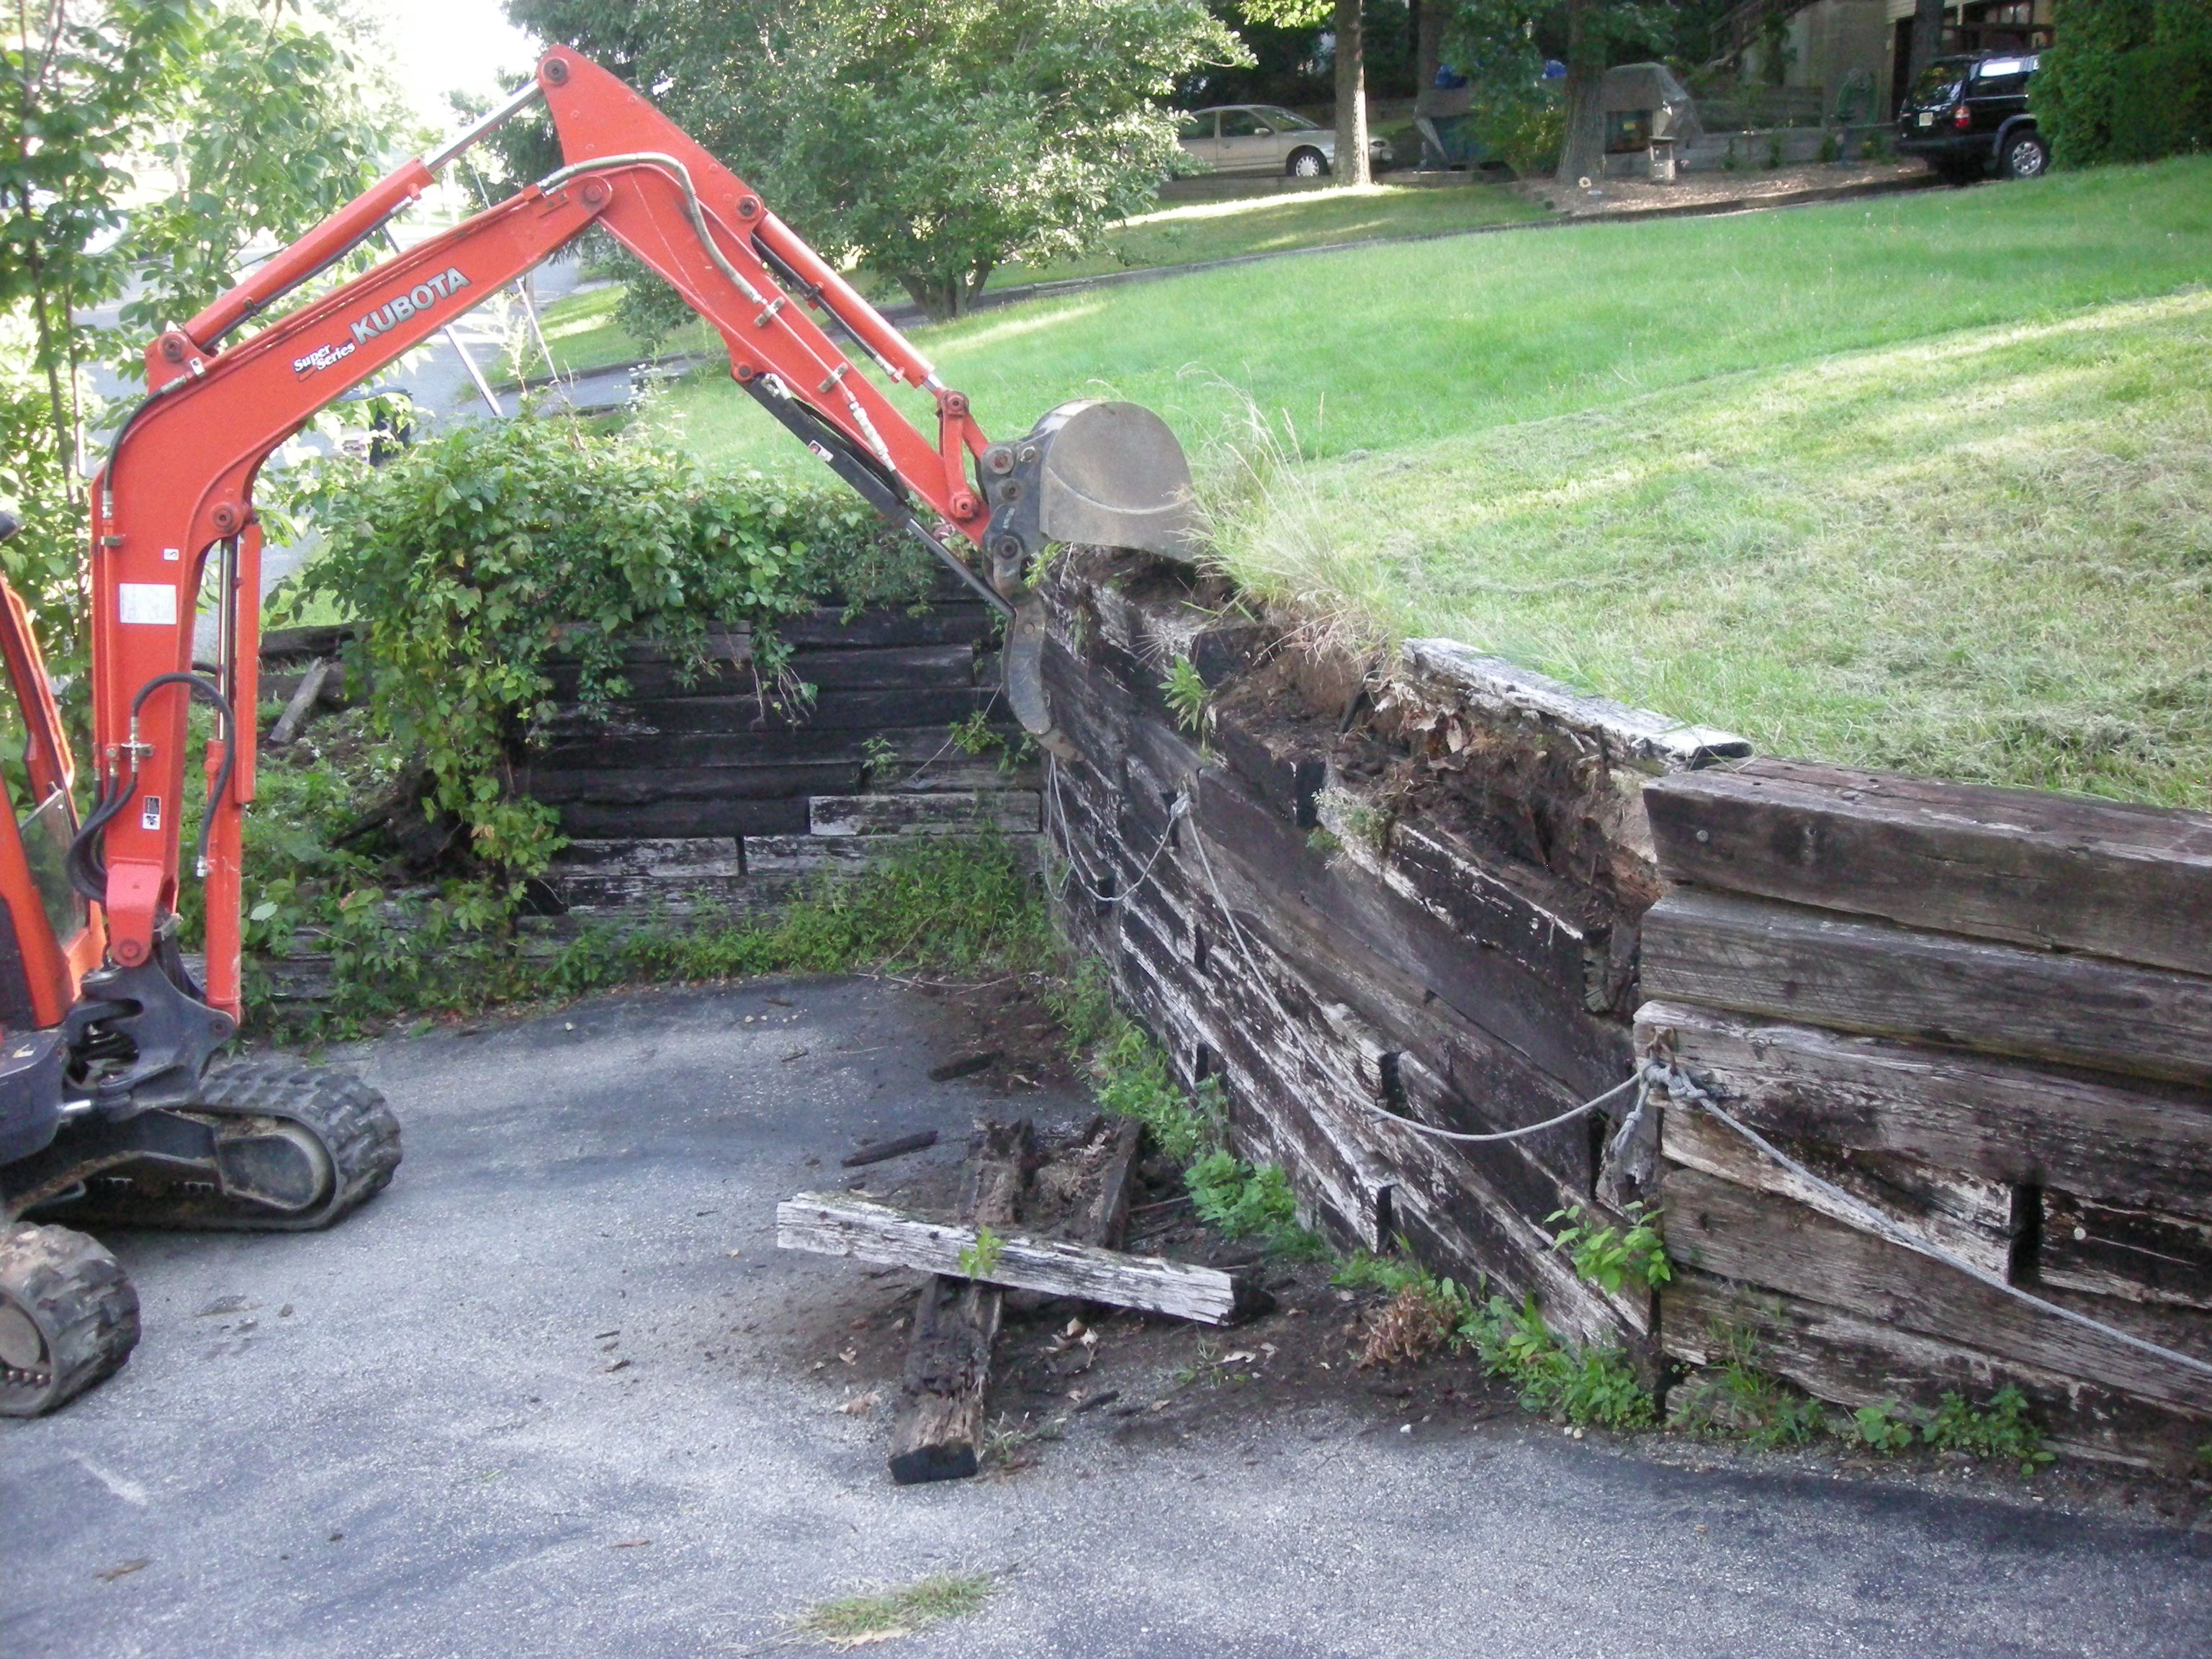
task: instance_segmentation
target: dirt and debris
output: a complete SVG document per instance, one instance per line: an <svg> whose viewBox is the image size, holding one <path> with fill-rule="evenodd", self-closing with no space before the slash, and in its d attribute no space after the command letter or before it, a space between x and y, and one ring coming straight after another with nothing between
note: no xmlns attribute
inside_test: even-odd
<svg viewBox="0 0 2212 1659"><path fill-rule="evenodd" d="M1739 204L1747 209L1782 205L1792 199L1826 199L1833 192L1874 193L1933 185L1934 176L1925 162L1917 159L1877 162L1807 163L1770 168L1746 145L1745 165L1738 169L1680 173L1673 184L1656 184L1639 177L1595 179L1589 190L1564 186L1548 179L1525 179L1513 186L1516 192L1566 217L1697 208L1711 209Z"/></svg>
<svg viewBox="0 0 2212 1659"><path fill-rule="evenodd" d="M1020 1291L1007 1292L991 1370L983 1479L1013 1479L1050 1457L1053 1444L1079 1432L1127 1445L1170 1443L1258 1421L1288 1422L1314 1410L1351 1413L1377 1432L1565 1432L1692 1472L1783 1473L1866 1480L1931 1492L1971 1492L2015 1503L2190 1528L2212 1520L2212 1481L2173 1480L2063 1460L2023 1480L2010 1468L1921 1452L1888 1458L1833 1438L1784 1450L1680 1433L1621 1437L1551 1423L1521 1408L1517 1390L1446 1345L1403 1292L1334 1285L1330 1261L1270 1263L1261 1281L1276 1300L1273 1310L1224 1330ZM836 1387L825 1410L889 1428L908 1353L912 1311L922 1274L882 1267L853 1274L793 1311L781 1346L788 1363ZM1136 1166L1126 1249L1224 1268L1252 1263L1260 1253L1209 1229L1194 1215L1174 1165L1153 1155ZM957 1207L964 1170L946 1160L878 1182L878 1196L902 1207L949 1213ZM1082 1144L1096 1121L1076 1119L1039 1127L1040 1146L1051 1152ZM1069 1183L1057 1212L1080 1214L1080 1184Z"/></svg>
<svg viewBox="0 0 2212 1659"><path fill-rule="evenodd" d="M1045 982L1042 975L1016 974L976 982L956 979L926 979L912 982L912 989L942 1012L941 1061L927 1073L933 1082L963 1081L978 1084L1000 1096L1048 1092L1073 1085L1077 1077L1067 1055L1065 1035L1044 1000Z"/></svg>

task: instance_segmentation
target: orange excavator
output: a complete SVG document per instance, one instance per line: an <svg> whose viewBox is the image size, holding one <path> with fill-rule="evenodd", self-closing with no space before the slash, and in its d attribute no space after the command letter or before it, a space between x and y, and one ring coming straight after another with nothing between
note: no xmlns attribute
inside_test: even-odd
<svg viewBox="0 0 2212 1659"><path fill-rule="evenodd" d="M80 817L75 762L21 600L0 592L0 649L24 744L0 837L0 1415L49 1411L119 1367L137 1338L137 1297L112 1254L65 1223L264 1230L323 1228L381 1190L400 1161L399 1127L380 1095L350 1075L274 1058L216 1063L240 1018L241 817L254 797L261 534L252 496L258 469L313 414L598 224L668 282L724 338L737 384L889 520L915 536L1003 614L1009 703L1043 746L1061 752L1039 674L1042 616L1024 586L1029 562L1051 542L1175 551L1191 532L1190 477L1181 447L1159 417L1134 404L1091 401L1060 405L1018 441L993 443L926 359L747 186L622 82L570 51L553 49L515 97L434 155L404 165L146 350L149 392L122 423L92 490L91 544L93 780ZM234 341L232 335L378 232L461 153L539 98L547 105L565 162L534 185ZM196 979L176 938L190 702L210 708L215 730L200 760L207 798L189 873L205 885L204 984ZM209 561L216 561L219 640L212 673L194 668L194 621ZM833 328L891 383L934 404L933 440L833 338Z"/></svg>

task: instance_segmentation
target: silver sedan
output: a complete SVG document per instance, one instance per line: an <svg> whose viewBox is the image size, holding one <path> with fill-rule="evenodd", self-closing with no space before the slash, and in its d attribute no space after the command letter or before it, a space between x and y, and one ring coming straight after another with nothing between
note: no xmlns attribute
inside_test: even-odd
<svg viewBox="0 0 2212 1659"><path fill-rule="evenodd" d="M1183 117L1178 141L1182 150L1207 172L1227 173L1278 173L1301 178L1319 178L1334 171L1335 134L1288 110L1269 106L1231 106L1198 110ZM1391 145L1379 136L1370 139L1370 167L1386 167L1392 159Z"/></svg>

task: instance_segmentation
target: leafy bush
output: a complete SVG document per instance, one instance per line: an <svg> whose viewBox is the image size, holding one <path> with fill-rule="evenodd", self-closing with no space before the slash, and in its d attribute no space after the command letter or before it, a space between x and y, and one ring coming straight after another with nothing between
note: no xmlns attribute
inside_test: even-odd
<svg viewBox="0 0 2212 1659"><path fill-rule="evenodd" d="M1102 975L1086 967L1052 1003L1079 1052L1091 1044L1095 1097L1103 1109L1143 1121L1158 1149L1182 1168L1197 1217L1231 1238L1255 1240L1272 1255L1304 1257L1324 1254L1322 1241L1297 1224L1295 1197L1282 1169L1239 1160L1224 1144L1224 1113L1218 1082L1208 1078L1188 1093L1176 1082L1164 1052L1133 1022L1113 1011Z"/></svg>
<svg viewBox="0 0 2212 1659"><path fill-rule="evenodd" d="M2062 0L2055 16L2055 44L2043 54L2031 91L2033 106L2051 143L2054 161L2065 166L2150 160L2203 149L2212 141L2212 17L2201 0Z"/></svg>
<svg viewBox="0 0 2212 1659"><path fill-rule="evenodd" d="M1176 1085L1165 1054L1133 1021L1115 1017L1093 1061L1097 1098L1103 1109L1144 1121L1160 1150L1176 1163L1188 1164L1212 1148L1218 1137L1218 1125Z"/></svg>
<svg viewBox="0 0 2212 1659"><path fill-rule="evenodd" d="M1972 1407L1960 1393L1947 1391L1922 1427L1923 1438L1930 1448L1961 1451L1981 1461L1995 1460L2016 1463L2023 1475L2053 1460L2056 1455L2045 1446L2043 1431L2028 1418L2026 1399L2014 1386L2008 1385L1996 1391L1980 1407Z"/></svg>
<svg viewBox="0 0 2212 1659"><path fill-rule="evenodd" d="M1426 1288L1449 1282L1437 1279L1410 1255L1410 1243L1401 1235L1398 1241L1400 1254L1389 1255L1375 1255L1363 1249L1340 1261L1331 1277L1331 1284L1343 1288L1376 1290L1395 1294L1409 1287Z"/></svg>
<svg viewBox="0 0 2212 1659"><path fill-rule="evenodd" d="M463 424L380 467L337 462L323 469L307 498L327 547L296 582L299 599L326 597L360 617L364 629L349 666L366 682L376 727L427 764L430 801L462 821L481 860L507 872L538 874L557 846L550 809L509 794L502 781L508 747L554 708L545 660L557 647L578 659L586 708L620 694L623 647L647 637L672 646L695 670L707 666L709 624L751 626L753 673L764 696L795 706L807 693L789 675L774 623L835 591L854 601L921 591L919 563L886 557L881 522L854 498L743 474L708 474L678 453L623 437L597 437L565 421Z"/></svg>
<svg viewBox="0 0 2212 1659"><path fill-rule="evenodd" d="M1199 1218L1231 1238L1254 1240L1272 1254L1295 1257L1321 1254L1321 1241L1297 1223L1295 1199L1284 1170L1279 1165L1253 1165L1218 1148L1199 1158L1186 1170L1186 1182Z"/></svg>
<svg viewBox="0 0 2212 1659"><path fill-rule="evenodd" d="M1917 1441L1934 1450L1960 1452L1980 1461L2013 1462L2023 1476L2055 1460L2040 1427L2027 1414L2027 1401L2014 1386L2006 1385L1978 1407L1957 1391L1945 1391L1933 1412L1909 1407L1893 1400L1860 1408L1852 1416L1852 1436L1864 1445L1887 1456L1908 1450Z"/></svg>
<svg viewBox="0 0 2212 1659"><path fill-rule="evenodd" d="M2136 93L2118 99L2112 113L2109 158L2118 162L2148 161L2212 147L2212 40L2198 39L2154 44L2125 53L2116 61L2116 74L2122 86Z"/></svg>
<svg viewBox="0 0 2212 1659"><path fill-rule="evenodd" d="M1509 96L1476 101L1468 111L1468 127L1482 150L1506 165L1519 178L1547 176L1557 165L1565 133L1565 108L1553 98Z"/></svg>
<svg viewBox="0 0 2212 1659"><path fill-rule="evenodd" d="M1631 1202L1624 1212L1630 1224L1625 1231L1609 1224L1594 1224L1578 1203L1547 1216L1547 1224L1569 1222L1553 1239L1552 1249L1568 1254L1579 1277L1617 1294L1630 1279L1653 1290L1672 1279L1672 1268L1656 1224L1659 1215L1640 1202Z"/></svg>
<svg viewBox="0 0 2212 1659"><path fill-rule="evenodd" d="M1853 1427L1858 1439L1866 1446L1886 1455L1908 1449L1915 1439L1915 1424L1895 1401L1859 1408L1853 1413Z"/></svg>
<svg viewBox="0 0 2212 1659"><path fill-rule="evenodd" d="M1730 1328L1718 1334L1724 1357L1718 1365L1702 1370L1675 1387L1669 1395L1668 1427L1695 1434L1741 1437L1768 1449L1804 1443L1827 1431L1831 1425L1824 1405L1759 1366L1759 1343L1753 1333Z"/></svg>
<svg viewBox="0 0 2212 1659"><path fill-rule="evenodd" d="M1571 1346L1551 1332L1532 1294L1517 1308L1503 1296L1493 1296L1472 1311L1457 1333L1458 1345L1472 1349L1486 1373L1517 1384L1523 1408L1568 1420L1625 1431L1650 1428L1656 1420L1656 1403L1619 1351Z"/></svg>

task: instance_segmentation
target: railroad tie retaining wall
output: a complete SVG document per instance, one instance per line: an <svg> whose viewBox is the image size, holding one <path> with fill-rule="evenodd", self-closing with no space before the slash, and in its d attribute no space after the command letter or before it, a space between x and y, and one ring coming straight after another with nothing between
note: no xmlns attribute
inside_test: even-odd
<svg viewBox="0 0 2212 1659"><path fill-rule="evenodd" d="M1658 782L1645 795L1669 895L1645 917L1638 1039L1669 1050L1743 1122L1897 1226L2051 1302L2160 1346L2212 1362L2212 817L2014 790L1965 787L1777 760L1729 773ZM1668 1110L1662 1127L1667 1235L1681 1273L1659 1298L1667 1351L1703 1360L1730 1328L1753 1333L1767 1364L1823 1398L1853 1407L2017 1386L2064 1445L2087 1454L2185 1468L2212 1435L2212 1379L2031 1305L1889 1240L1705 1115Z"/></svg>
<svg viewBox="0 0 2212 1659"><path fill-rule="evenodd" d="M717 636L714 672L689 681L662 649L641 645L629 652L626 697L597 715L568 707L517 763L516 787L556 807L569 844L547 880L574 924L692 912L703 902L734 915L774 908L816 876L854 872L907 836L1004 832L1026 843L1041 825L1035 762L1007 766L1002 748L970 755L951 740L951 727L981 713L998 738L1017 739L1018 730L998 689L997 629L988 606L946 579L920 610L876 609L851 617L831 606L779 622L776 631L793 647L788 672L817 689L811 705L765 711L753 677L750 639L741 630ZM573 663L555 665L556 696L574 696L578 676Z"/></svg>
<svg viewBox="0 0 2212 1659"><path fill-rule="evenodd" d="M664 647L642 642L625 651L625 696L593 712L574 704L580 672L573 659L550 664L556 698L568 700L537 741L513 757L515 788L554 806L570 843L556 858L538 897L546 914L525 918L520 949L546 954L590 927L769 913L818 878L857 873L913 836L1002 835L1027 851L1041 825L1036 760L1009 762L1019 730L998 690L997 628L986 605L946 577L921 606L857 612L827 605L779 622L793 677L817 688L810 704L763 709L744 629L715 634L711 671L690 676ZM273 632L264 644L264 685L273 698L289 696L308 663L338 653L348 629L326 628ZM279 1005L313 1005L331 993L330 958L308 954L258 963ZM952 728L981 713L994 744L975 754L952 740ZM322 689L325 707L343 703L343 680L331 674Z"/></svg>
<svg viewBox="0 0 2212 1659"><path fill-rule="evenodd" d="M1522 1142L1460 1146L1408 1132L1375 1108L1461 1132L1504 1129L1555 1115L1629 1075L1636 933L1660 889L1637 792L1644 779L1747 751L1740 738L1681 729L1438 641L1412 645L1395 675L1287 648L1267 629L1212 617L1168 568L1064 559L1052 585L1047 684L1079 757L1053 763L1047 788L1047 836L1069 867L1049 875L1067 932L1109 965L1116 990L1160 1039L1188 1083L1215 1080L1239 1150L1285 1168L1310 1218L1340 1244L1387 1248L1401 1235L1439 1270L1539 1293L1554 1325L1581 1339L1656 1352L1650 1299L1585 1285L1549 1247L1543 1218L1594 1194L1603 1119L1584 1119ZM1200 731L1188 730L1169 705L1162 682L1176 659L1188 659L1215 689Z"/></svg>
<svg viewBox="0 0 2212 1659"><path fill-rule="evenodd" d="M1653 1378L1750 1342L1765 1366L1844 1407L2021 1388L2063 1450L2179 1468L2212 1433L2207 1377L2050 1314L1896 1244L1703 1114L1665 1110L1656 1188L1679 1277L1656 1297L1583 1284L1548 1246L1548 1216L1573 1202L1612 1216L1600 1180L1606 1138L1630 1103L1521 1141L1461 1146L1421 1136L1380 1112L1462 1132L1493 1132L1547 1119L1626 1079L1640 1057L1671 1058L1779 1147L1889 1218L2027 1291L2183 1353L2212 1356L2212 818L2014 791L1977 790L1748 757L1747 744L1586 696L1448 641L1412 641L1387 665L1345 660L1251 623L1174 566L1094 555L1062 560L1051 581L1048 684L1077 757L1053 763L1045 787L1048 884L1066 932L1096 954L1191 1085L1214 1080L1238 1150L1285 1168L1309 1218L1342 1246L1407 1239L1437 1270L1539 1297L1557 1329L1630 1350ZM1164 688L1179 658L1212 688L1194 730Z"/></svg>

